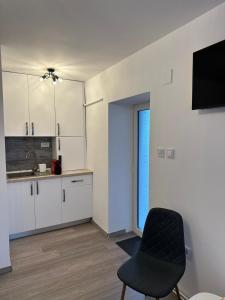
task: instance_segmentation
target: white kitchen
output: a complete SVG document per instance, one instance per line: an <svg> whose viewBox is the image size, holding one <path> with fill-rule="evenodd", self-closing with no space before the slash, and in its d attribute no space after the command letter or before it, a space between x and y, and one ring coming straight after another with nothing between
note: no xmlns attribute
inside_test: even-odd
<svg viewBox="0 0 225 300"><path fill-rule="evenodd" d="M3 89L4 123L6 150L7 194L9 205L10 240L20 237L90 221L92 214L92 180L93 174L91 170L86 169L85 105L84 96L84 83L76 81L58 79L55 85L52 78L44 79L39 76L9 72L2 72ZM58 173L54 171L52 164L58 161L60 156L61 169ZM47 69L45 74L50 75Z"/></svg>

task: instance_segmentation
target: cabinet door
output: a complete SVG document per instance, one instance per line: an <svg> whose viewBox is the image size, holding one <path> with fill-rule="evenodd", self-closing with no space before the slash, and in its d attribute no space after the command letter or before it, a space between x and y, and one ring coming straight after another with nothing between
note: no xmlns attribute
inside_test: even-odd
<svg viewBox="0 0 225 300"><path fill-rule="evenodd" d="M10 234L20 233L36 229L35 228L35 216L34 193L34 182L20 182L16 183L7 183L7 195L9 203L9 212Z"/></svg>
<svg viewBox="0 0 225 300"><path fill-rule="evenodd" d="M55 97L56 119L56 135L61 136L84 136L84 118L83 95L83 84L79 82L73 81L65 80L59 84L55 85Z"/></svg>
<svg viewBox="0 0 225 300"><path fill-rule="evenodd" d="M41 82L37 76L28 76L29 94L29 100L30 122L30 135L39 136L55 136L55 117L54 96L54 88L51 80L46 80Z"/></svg>
<svg viewBox="0 0 225 300"><path fill-rule="evenodd" d="M5 136L25 136L29 134L29 128L28 130L29 122L28 97L28 88L27 75L4 72L2 77L3 81L3 90L4 112L5 132Z"/></svg>
<svg viewBox="0 0 225 300"><path fill-rule="evenodd" d="M80 169L83 169L85 166L85 161L84 163L85 157L85 151L84 138L82 137L60 137L56 139L57 155L61 155L62 157L62 170L65 171Z"/></svg>
<svg viewBox="0 0 225 300"><path fill-rule="evenodd" d="M62 217L62 219L63 223L72 222L72 221L76 221L92 217L92 185L78 184L80 183L73 180L72 180L70 184L67 184L64 180L62 184L63 194Z"/></svg>
<svg viewBox="0 0 225 300"><path fill-rule="evenodd" d="M61 213L62 205L61 194L62 196L61 189L61 180L56 178L48 180L40 180L35 182L35 205L36 225L36 229L52 226L56 225L61 223Z"/></svg>

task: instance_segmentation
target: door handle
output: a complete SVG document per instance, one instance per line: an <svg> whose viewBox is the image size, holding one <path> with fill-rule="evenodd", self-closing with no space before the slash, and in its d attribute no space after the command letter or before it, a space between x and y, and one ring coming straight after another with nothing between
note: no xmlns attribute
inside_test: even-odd
<svg viewBox="0 0 225 300"><path fill-rule="evenodd" d="M60 137L58 140L58 150L60 151L61 150L61 146Z"/></svg>
<svg viewBox="0 0 225 300"><path fill-rule="evenodd" d="M85 180L81 179L79 180L74 180L70 181L73 183L82 182Z"/></svg>
<svg viewBox="0 0 225 300"><path fill-rule="evenodd" d="M31 126L31 132L33 136L34 134L34 123L32 121Z"/></svg>
<svg viewBox="0 0 225 300"><path fill-rule="evenodd" d="M38 196L39 194L39 183L40 182L36 181L36 190Z"/></svg>
<svg viewBox="0 0 225 300"><path fill-rule="evenodd" d="M66 196L65 189L63 189L63 201L65 204L66 200Z"/></svg>
<svg viewBox="0 0 225 300"><path fill-rule="evenodd" d="M27 137L29 133L28 130L28 122L25 123L26 129L26 135Z"/></svg>
<svg viewBox="0 0 225 300"><path fill-rule="evenodd" d="M58 122L57 124L58 136L60 136L60 124Z"/></svg>
<svg viewBox="0 0 225 300"><path fill-rule="evenodd" d="M33 195L33 183L31 183L30 186L30 193L32 197Z"/></svg>

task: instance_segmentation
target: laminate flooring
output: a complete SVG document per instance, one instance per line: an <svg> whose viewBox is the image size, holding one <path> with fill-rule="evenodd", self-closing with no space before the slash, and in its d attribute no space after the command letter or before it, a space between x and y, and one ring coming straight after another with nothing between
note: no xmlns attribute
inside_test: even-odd
<svg viewBox="0 0 225 300"><path fill-rule="evenodd" d="M117 270L121 264L130 257L115 243L116 238L110 239L103 235L101 231L92 223L85 224L28 237L16 240L10 242L12 263L13 271L0 276L0 300L106 300L119 300L122 287L122 284L117 277ZM126 295L126 300L144 300L144 296L128 288ZM172 293L166 300L176 300L176 298Z"/></svg>

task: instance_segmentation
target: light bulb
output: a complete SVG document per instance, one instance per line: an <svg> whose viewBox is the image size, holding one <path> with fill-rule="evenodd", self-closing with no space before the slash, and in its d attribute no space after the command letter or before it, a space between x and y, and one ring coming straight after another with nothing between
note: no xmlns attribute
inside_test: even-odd
<svg viewBox="0 0 225 300"><path fill-rule="evenodd" d="M64 80L61 78L59 78L58 81L61 82Z"/></svg>
<svg viewBox="0 0 225 300"><path fill-rule="evenodd" d="M40 80L41 82L45 80L44 79L41 75Z"/></svg>

